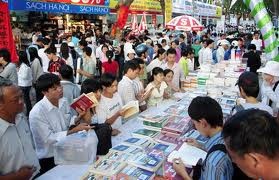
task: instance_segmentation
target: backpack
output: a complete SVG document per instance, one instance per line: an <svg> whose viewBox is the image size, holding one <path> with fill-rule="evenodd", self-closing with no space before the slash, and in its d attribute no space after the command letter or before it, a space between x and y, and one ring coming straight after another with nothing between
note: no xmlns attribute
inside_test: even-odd
<svg viewBox="0 0 279 180"><path fill-rule="evenodd" d="M233 173L232 180L252 180L252 178L250 178L241 171L236 164L232 162L234 172ZM226 154L227 154L227 152L226 148L224 144L217 144L210 148L210 149L207 153L206 157L204 161L205 164L209 155L214 152L217 151L221 151ZM193 179L195 180L199 180L201 175L202 165L198 165L194 167Z"/></svg>
<svg viewBox="0 0 279 180"><path fill-rule="evenodd" d="M93 124L90 126L94 126L94 129L99 141L98 140L97 151L97 155L106 155L109 151L109 150L112 146L111 138L112 134L112 129L110 125L106 123L101 123L103 124Z"/></svg>

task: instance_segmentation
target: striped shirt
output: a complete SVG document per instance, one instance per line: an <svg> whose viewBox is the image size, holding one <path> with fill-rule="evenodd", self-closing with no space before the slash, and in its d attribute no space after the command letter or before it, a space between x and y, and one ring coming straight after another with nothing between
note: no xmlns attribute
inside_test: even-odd
<svg viewBox="0 0 279 180"><path fill-rule="evenodd" d="M203 165L202 171L201 174L201 180L231 180L232 178L233 172L233 168L231 160L228 155L221 151L213 151L208 157L206 161ZM224 144L224 141L221 135L221 131L209 139L205 146L206 151L209 151L214 145L219 144Z"/></svg>
<svg viewBox="0 0 279 180"><path fill-rule="evenodd" d="M136 95L134 87L134 83L133 80L129 79L127 76L123 76L122 80L119 82L118 87L118 92L122 100L124 106L125 105L128 103L128 102L136 100Z"/></svg>

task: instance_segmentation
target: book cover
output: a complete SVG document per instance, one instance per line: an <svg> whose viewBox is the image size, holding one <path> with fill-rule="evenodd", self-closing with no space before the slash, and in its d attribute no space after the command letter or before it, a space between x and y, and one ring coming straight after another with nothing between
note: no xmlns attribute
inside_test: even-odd
<svg viewBox="0 0 279 180"><path fill-rule="evenodd" d="M91 172L95 174L106 176L113 176L120 172L127 164L124 162L114 161L110 161L106 159L100 159L97 161L90 167L89 172Z"/></svg>
<svg viewBox="0 0 279 180"><path fill-rule="evenodd" d="M163 126L167 123L167 119L164 120L159 122L157 122L143 121L143 125L148 126L156 127L157 128L163 128Z"/></svg>
<svg viewBox="0 0 279 180"><path fill-rule="evenodd" d="M123 144L120 144L116 146L110 149L112 150L109 151L116 151L124 153L132 154L140 152L142 152L142 149L132 146Z"/></svg>
<svg viewBox="0 0 279 180"><path fill-rule="evenodd" d="M146 122L157 123L159 123L166 120L168 116L167 115L161 116L163 115L157 115L147 114L143 114L145 115L140 114L138 117L138 119Z"/></svg>
<svg viewBox="0 0 279 180"><path fill-rule="evenodd" d="M153 148L153 149L161 151L166 155L169 155L174 149L175 151L175 149L177 145L167 144L157 143L159 144L156 144Z"/></svg>
<svg viewBox="0 0 279 180"><path fill-rule="evenodd" d="M133 146L144 149L146 148L150 148L154 146L155 144L156 143L152 140L141 138L130 138L126 140L122 143L124 144L128 144L127 145Z"/></svg>
<svg viewBox="0 0 279 180"><path fill-rule="evenodd" d="M90 93L86 94L83 94L73 102L70 106L72 108L77 111L77 109L79 109L85 111L92 107L93 107L97 106L98 102L96 98L95 97L94 93Z"/></svg>
<svg viewBox="0 0 279 180"><path fill-rule="evenodd" d="M152 180L155 176L155 174L156 173L152 172L133 166L129 165L125 167L120 173L125 174L129 176L129 179L148 180Z"/></svg>
<svg viewBox="0 0 279 180"><path fill-rule="evenodd" d="M163 111L166 113L172 115L178 116L182 116L186 114L187 116L187 106L184 106L180 104L179 105L175 104L170 106L165 110Z"/></svg>
<svg viewBox="0 0 279 180"><path fill-rule="evenodd" d="M171 117L173 118L169 120L167 124L163 127L162 131L171 132L169 133L179 134L179 135L187 131L191 127L191 123L190 118L185 118L173 117L175 118Z"/></svg>
<svg viewBox="0 0 279 180"><path fill-rule="evenodd" d="M159 133L156 131L145 129L139 129L131 134L135 137L143 138L141 137L146 138L153 138Z"/></svg>
<svg viewBox="0 0 279 180"><path fill-rule="evenodd" d="M173 168L173 167L172 163L166 162L165 161L163 168L163 177L168 179L169 180L183 180L183 179L180 175L179 176Z"/></svg>
<svg viewBox="0 0 279 180"><path fill-rule="evenodd" d="M139 113L139 102L137 101L131 101L129 102L125 105L122 107L123 112L124 110L124 114L123 118L125 118L125 119L130 117L138 113Z"/></svg>
<svg viewBox="0 0 279 180"><path fill-rule="evenodd" d="M178 139L175 137L173 137L167 136L161 133L162 134L160 134L156 137L155 138L156 141L160 143L174 145L179 143Z"/></svg>
<svg viewBox="0 0 279 180"><path fill-rule="evenodd" d="M127 159L132 155L128 153L124 153L116 151L110 151L103 157L102 158L102 159L106 159L112 161L119 161L123 162L127 161Z"/></svg>
<svg viewBox="0 0 279 180"><path fill-rule="evenodd" d="M153 172L157 171L160 166L163 162L163 159L160 159L153 156L151 156L145 153L137 153L128 160L128 164L130 164L137 167Z"/></svg>

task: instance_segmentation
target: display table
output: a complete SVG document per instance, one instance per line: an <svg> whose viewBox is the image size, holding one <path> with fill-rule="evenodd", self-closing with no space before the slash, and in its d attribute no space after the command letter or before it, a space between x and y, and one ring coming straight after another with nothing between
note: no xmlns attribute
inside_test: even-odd
<svg viewBox="0 0 279 180"><path fill-rule="evenodd" d="M36 179L37 180L73 180L77 180L84 175L87 171L89 167L89 165L59 165L54 168L50 170L41 176Z"/></svg>

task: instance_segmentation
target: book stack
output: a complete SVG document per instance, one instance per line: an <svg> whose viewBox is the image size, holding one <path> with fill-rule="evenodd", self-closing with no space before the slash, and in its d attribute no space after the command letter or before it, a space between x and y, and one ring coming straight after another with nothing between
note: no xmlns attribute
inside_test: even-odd
<svg viewBox="0 0 279 180"><path fill-rule="evenodd" d="M150 139L140 138L130 138L126 140L123 143L123 144L136 147L137 148L144 149L149 148L153 148L155 144L155 142L154 141Z"/></svg>
<svg viewBox="0 0 279 180"><path fill-rule="evenodd" d="M140 115L139 118L140 119L144 122L143 123L144 128L151 130L157 131L161 131L161 130L163 127L167 122L167 118L169 117L168 115L164 116L160 115L151 116L145 115Z"/></svg>
<svg viewBox="0 0 279 180"><path fill-rule="evenodd" d="M224 119L225 119L231 115L232 113L233 108L236 104L236 97L224 96L222 96L222 97L218 99L218 101L222 109Z"/></svg>
<svg viewBox="0 0 279 180"><path fill-rule="evenodd" d="M146 180L150 180L154 179L155 175L155 173L150 171L144 170L144 169L129 165L125 167L119 174L118 178L120 179L124 178L122 179L135 179Z"/></svg>
<svg viewBox="0 0 279 180"><path fill-rule="evenodd" d="M187 112L188 108L189 107L181 104L175 104L168 107L168 108L164 110L164 113L166 113L173 116L179 116L183 117L187 116L188 113Z"/></svg>
<svg viewBox="0 0 279 180"><path fill-rule="evenodd" d="M181 86L183 87L181 88L188 89L192 89L197 88L198 82L197 77L195 76L187 76L185 80L183 80Z"/></svg>
<svg viewBox="0 0 279 180"><path fill-rule="evenodd" d="M161 133L167 136L174 137L176 138L180 136L190 129L192 126L191 120L188 116L188 118L184 118L175 116L171 116L168 120L168 122L162 129Z"/></svg>
<svg viewBox="0 0 279 180"><path fill-rule="evenodd" d="M121 153L134 154L140 152L142 152L142 149L141 148L137 148L137 147L124 144L120 144L116 146L115 146L110 149L110 151L115 151Z"/></svg>
<svg viewBox="0 0 279 180"><path fill-rule="evenodd" d="M132 133L132 136L138 138L152 139L156 136L158 135L158 131L151 130L147 129L139 129Z"/></svg>
<svg viewBox="0 0 279 180"><path fill-rule="evenodd" d="M110 177L112 177L119 173L127 164L128 163L117 161L113 161L106 159L101 158L92 165L89 169L89 173L91 173L95 175Z"/></svg>

